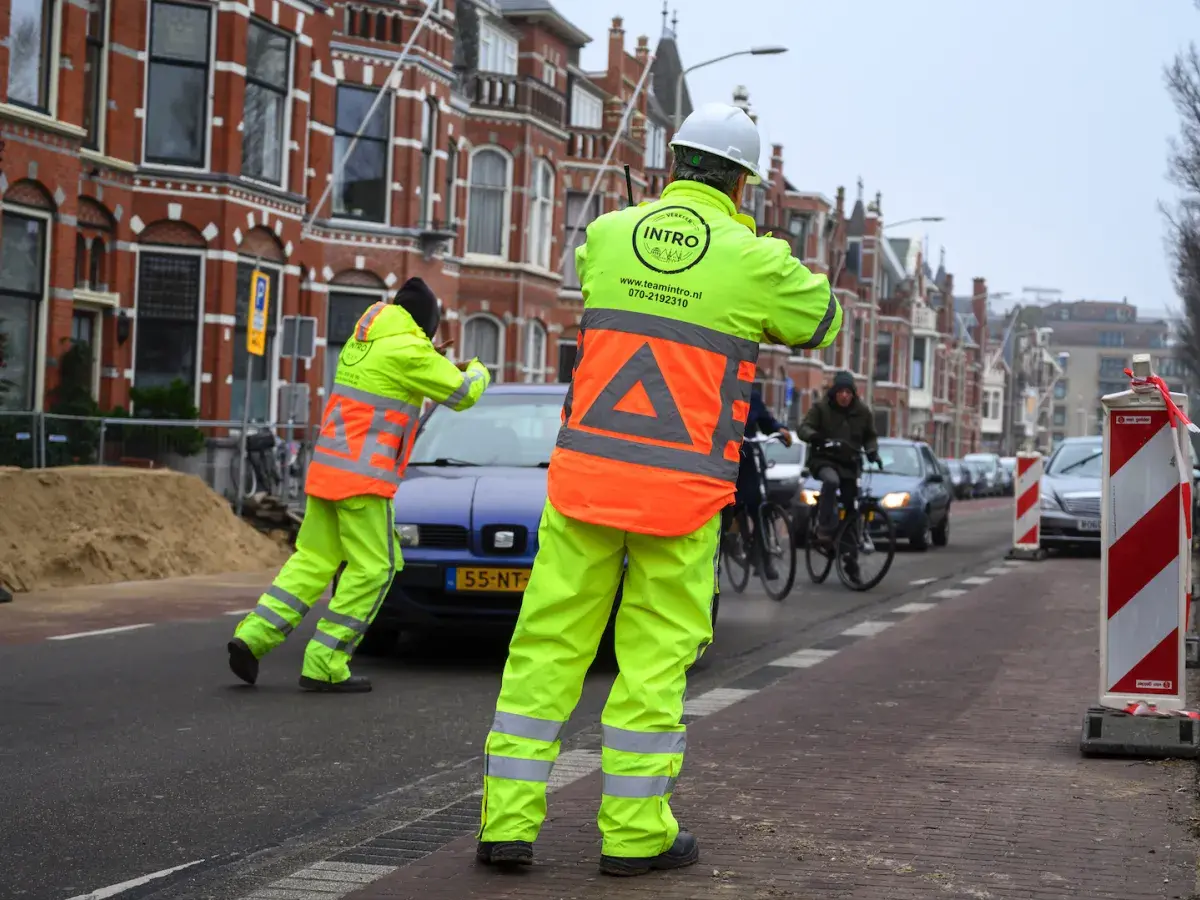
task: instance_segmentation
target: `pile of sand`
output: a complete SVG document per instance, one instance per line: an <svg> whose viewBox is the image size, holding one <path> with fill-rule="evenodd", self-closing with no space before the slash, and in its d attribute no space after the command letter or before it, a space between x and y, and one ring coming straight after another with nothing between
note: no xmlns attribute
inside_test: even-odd
<svg viewBox="0 0 1200 900"><path fill-rule="evenodd" d="M148 470L107 467L68 467L39 470L0 470L0 584L17 591L263 569L278 565L286 556L286 549L235 516L228 503L196 477L166 470Z"/></svg>

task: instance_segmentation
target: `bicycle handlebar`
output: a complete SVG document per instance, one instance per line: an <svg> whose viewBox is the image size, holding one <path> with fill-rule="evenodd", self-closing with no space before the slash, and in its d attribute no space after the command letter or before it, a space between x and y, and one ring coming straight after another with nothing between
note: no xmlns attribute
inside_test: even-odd
<svg viewBox="0 0 1200 900"><path fill-rule="evenodd" d="M782 444L783 442L778 433L765 436L760 434L756 436L743 438L745 443L763 444L773 442Z"/></svg>

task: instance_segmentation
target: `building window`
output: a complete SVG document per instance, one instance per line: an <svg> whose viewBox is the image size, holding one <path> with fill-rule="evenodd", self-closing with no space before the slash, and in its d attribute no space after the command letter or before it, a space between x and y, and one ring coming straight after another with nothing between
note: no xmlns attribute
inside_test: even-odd
<svg viewBox="0 0 1200 900"><path fill-rule="evenodd" d="M549 163L540 159L535 166L530 229L530 263L544 269L550 268L554 218L554 173Z"/></svg>
<svg viewBox="0 0 1200 900"><path fill-rule="evenodd" d="M434 220L434 205L436 166L436 157L435 152L438 127L438 100L430 96L422 106L422 148L421 205L420 226L428 228L432 227Z"/></svg>
<svg viewBox="0 0 1200 900"><path fill-rule="evenodd" d="M387 299L383 292L362 293L331 290L329 294L326 334L325 367L325 398L330 395L336 373L338 358L344 346L350 339L360 318L372 304Z"/></svg>
<svg viewBox="0 0 1200 900"><path fill-rule="evenodd" d="M502 381L501 355L502 351L502 330L500 324L494 319L484 316L477 316L465 321L463 328L463 360L469 360L476 357L488 369L494 382Z"/></svg>
<svg viewBox="0 0 1200 900"><path fill-rule="evenodd" d="M468 213L468 229L467 252L492 256L504 256L508 225L506 212L507 198L509 187L509 162L503 153L493 149L484 149L475 153L471 161L470 187Z"/></svg>
<svg viewBox="0 0 1200 900"><path fill-rule="evenodd" d="M598 129L602 128L603 122L603 101L577 84L572 87L571 98L570 124L571 128Z"/></svg>
<svg viewBox="0 0 1200 900"><path fill-rule="evenodd" d="M877 382L890 382L892 378L893 351L894 337L891 332L881 332L876 335L875 364L873 375L873 380Z"/></svg>
<svg viewBox="0 0 1200 900"><path fill-rule="evenodd" d="M1053 413L1053 426L1058 427L1064 427L1066 424L1066 406L1055 406Z"/></svg>
<svg viewBox="0 0 1200 900"><path fill-rule="evenodd" d="M1101 331L1099 334L1099 342L1101 346L1112 347L1119 347L1124 346L1124 333L1116 331Z"/></svg>
<svg viewBox="0 0 1200 900"><path fill-rule="evenodd" d="M854 319L852 333L851 358L850 367L851 371L857 373L862 371L862 356L864 325L862 316L856 313Z"/></svg>
<svg viewBox="0 0 1200 900"><path fill-rule="evenodd" d="M578 351L577 341L559 341L558 346L558 356L557 377L558 383L570 383Z"/></svg>
<svg viewBox="0 0 1200 900"><path fill-rule="evenodd" d="M926 358L928 343L928 338L918 338L913 341L911 388L915 390L927 390L926 377Z"/></svg>
<svg viewBox="0 0 1200 900"><path fill-rule="evenodd" d="M986 419L993 418L992 405L992 395L990 391L985 391L983 394L981 406L981 418Z"/></svg>
<svg viewBox="0 0 1200 900"><path fill-rule="evenodd" d="M456 225L457 207L457 181L458 159L459 150L455 141L451 140L448 149L443 200L443 209L445 213L444 220L446 228L452 228Z"/></svg>
<svg viewBox="0 0 1200 900"><path fill-rule="evenodd" d="M485 23L480 25L479 38L479 56L478 67L480 71L515 76L518 71L517 61L518 55L518 47L516 39Z"/></svg>
<svg viewBox="0 0 1200 900"><path fill-rule="evenodd" d="M159 1L152 6L147 105L145 117L145 158L148 162L200 168L204 166L207 148L210 26L211 18L210 8Z"/></svg>
<svg viewBox="0 0 1200 900"><path fill-rule="evenodd" d="M8 98L10 102L42 110L48 110L50 106L54 0L11 0L9 38Z"/></svg>
<svg viewBox="0 0 1200 900"><path fill-rule="evenodd" d="M1155 373L1164 378L1185 378L1188 373L1187 365L1184 359L1177 357L1159 357L1154 359L1154 369Z"/></svg>
<svg viewBox="0 0 1200 900"><path fill-rule="evenodd" d="M167 387L177 380L195 389L199 348L199 327L202 305L201 284L203 259L200 255L143 251L138 254L138 271L134 385L140 388Z"/></svg>
<svg viewBox="0 0 1200 900"><path fill-rule="evenodd" d="M542 63L542 82L552 88L556 86L557 75L557 68L553 63L547 60Z"/></svg>
<svg viewBox="0 0 1200 900"><path fill-rule="evenodd" d="M100 125L104 119L105 99L103 84L107 16L105 0L89 0L84 71L84 127L87 133L84 145L92 149L100 149Z"/></svg>
<svg viewBox="0 0 1200 900"><path fill-rule="evenodd" d="M599 196L592 195L590 204L585 207L588 195L583 192L574 192L568 191L566 197L564 226L566 231L563 251L565 258L563 288L579 290L580 284L575 265L575 250L586 242L586 226L599 216Z"/></svg>
<svg viewBox="0 0 1200 900"><path fill-rule="evenodd" d="M525 333L525 354L524 381L528 383L545 383L545 360L547 340L547 333L545 327L540 321L530 320L526 322Z"/></svg>
<svg viewBox="0 0 1200 900"><path fill-rule="evenodd" d="M0 409L21 410L34 408L38 350L40 346L39 326L41 305L44 297L47 222L43 219L24 216L5 211L0 222Z"/></svg>
<svg viewBox="0 0 1200 900"><path fill-rule="evenodd" d="M664 127L648 121L646 125L646 138L645 169L666 169L666 131Z"/></svg>
<svg viewBox="0 0 1200 900"><path fill-rule="evenodd" d="M1125 357L1102 356L1100 359L1099 370L1100 377L1117 378L1121 378L1128 363Z"/></svg>
<svg viewBox="0 0 1200 900"><path fill-rule="evenodd" d="M1068 385L1066 381L1061 379L1054 384L1053 395L1055 399L1063 399L1066 397L1068 389Z"/></svg>
<svg viewBox="0 0 1200 900"><path fill-rule="evenodd" d="M387 98L377 107L370 121L363 121L377 95L377 91L340 84L337 89L334 147L334 189L333 212L334 216L386 223L389 192L387 177L388 169L390 119ZM347 157L349 146L362 128L352 154Z"/></svg>
<svg viewBox="0 0 1200 900"><path fill-rule="evenodd" d="M251 365L251 392L249 421L269 422L271 411L270 407L276 381L275 346L274 339L279 318L278 313L280 302L280 282L277 271L260 265L259 270L269 277L269 290L264 352L262 356L254 356ZM244 410L248 352L246 348L250 299L251 279L255 266L251 263L239 261L237 267L235 324L233 335L233 358L231 420L238 421L242 420Z"/></svg>
<svg viewBox="0 0 1200 900"><path fill-rule="evenodd" d="M278 185L283 183L284 148L286 144L285 115L290 69L290 42L287 36L251 20L248 33L242 164L242 174Z"/></svg>
<svg viewBox="0 0 1200 900"><path fill-rule="evenodd" d="M1129 385L1128 381L1099 381L1099 392L1101 396L1113 394L1121 393L1129 389ZM1058 394L1056 389L1055 397L1059 400ZM1065 389L1063 393L1065 395Z"/></svg>
<svg viewBox="0 0 1200 900"><path fill-rule="evenodd" d="M891 410L886 407L876 406L873 412L874 424L878 437L883 438L891 436Z"/></svg>

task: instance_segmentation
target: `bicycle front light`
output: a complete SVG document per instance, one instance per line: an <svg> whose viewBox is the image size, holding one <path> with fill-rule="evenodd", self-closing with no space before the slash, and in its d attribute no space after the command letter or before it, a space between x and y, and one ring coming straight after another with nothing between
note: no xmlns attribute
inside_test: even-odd
<svg viewBox="0 0 1200 900"><path fill-rule="evenodd" d="M800 490L800 496L804 504L808 506L813 506L817 505L819 497L819 492L807 489Z"/></svg>
<svg viewBox="0 0 1200 900"><path fill-rule="evenodd" d="M880 505L886 509L898 509L907 505L910 499L910 494L906 492L893 492L885 495L881 498Z"/></svg>
<svg viewBox="0 0 1200 900"><path fill-rule="evenodd" d="M415 524L396 524L395 531L400 541L401 547L415 547L419 546L419 527Z"/></svg>

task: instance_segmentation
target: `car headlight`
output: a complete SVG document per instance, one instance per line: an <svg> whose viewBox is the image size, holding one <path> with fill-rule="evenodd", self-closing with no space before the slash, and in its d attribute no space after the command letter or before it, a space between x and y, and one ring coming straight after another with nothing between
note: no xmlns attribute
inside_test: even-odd
<svg viewBox="0 0 1200 900"><path fill-rule="evenodd" d="M808 506L813 506L817 505L819 498L819 491L805 489L800 491L800 496L803 503Z"/></svg>
<svg viewBox="0 0 1200 900"><path fill-rule="evenodd" d="M1051 494L1045 493L1041 495L1040 504L1043 509L1057 510L1062 507L1056 498Z"/></svg>
<svg viewBox="0 0 1200 900"><path fill-rule="evenodd" d="M398 537L402 547L415 547L419 546L419 527L415 524L397 524L395 527L395 532Z"/></svg>
<svg viewBox="0 0 1200 900"><path fill-rule="evenodd" d="M887 509L896 509L901 508L907 505L910 499L910 494L907 492L892 492L883 496L880 502L881 506Z"/></svg>

